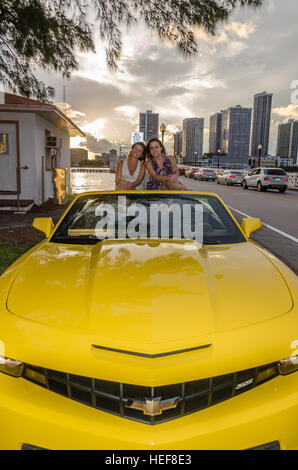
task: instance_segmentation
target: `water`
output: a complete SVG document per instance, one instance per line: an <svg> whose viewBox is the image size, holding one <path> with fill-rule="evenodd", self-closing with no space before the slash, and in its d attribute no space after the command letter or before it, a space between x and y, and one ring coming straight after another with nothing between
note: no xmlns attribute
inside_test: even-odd
<svg viewBox="0 0 298 470"><path fill-rule="evenodd" d="M70 177L71 191L72 195L74 193L78 194L89 191L114 190L115 188L115 174L103 171L104 172L76 172L72 171Z"/></svg>

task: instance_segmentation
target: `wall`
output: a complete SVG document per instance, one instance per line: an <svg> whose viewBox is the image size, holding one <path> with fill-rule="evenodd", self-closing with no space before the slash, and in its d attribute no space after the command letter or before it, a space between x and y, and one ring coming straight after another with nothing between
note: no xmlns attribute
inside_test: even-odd
<svg viewBox="0 0 298 470"><path fill-rule="evenodd" d="M39 116L35 114L35 144L36 166L36 179L37 183L35 187L34 200L35 204L39 205L42 204L42 157L45 157L45 130L50 131L51 135L57 137L58 146L61 137L60 163L58 161L58 168L67 168L67 185L69 188L70 176L70 139L68 133L65 132ZM48 171L44 170L44 200L54 197L54 189L52 179L52 171Z"/></svg>
<svg viewBox="0 0 298 470"><path fill-rule="evenodd" d="M51 135L58 137L58 142L61 137L61 153L59 167L67 169L67 183L68 189L70 184L70 139L68 133L33 113L0 112L0 120L5 121L19 121L20 155L20 166L28 166L29 170L21 170L21 190L20 199L33 200L36 205L42 204L42 156L45 156L45 130L50 131ZM51 171L44 171L44 192L45 200L54 196L54 194ZM1 199L16 199L16 195L0 195Z"/></svg>
<svg viewBox="0 0 298 470"><path fill-rule="evenodd" d="M288 173L289 178L289 182L288 187L290 188L294 188L298 190L298 173Z"/></svg>

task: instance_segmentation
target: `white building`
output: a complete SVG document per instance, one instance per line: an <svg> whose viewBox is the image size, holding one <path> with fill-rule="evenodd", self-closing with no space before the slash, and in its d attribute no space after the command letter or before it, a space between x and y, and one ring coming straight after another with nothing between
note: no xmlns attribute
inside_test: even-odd
<svg viewBox="0 0 298 470"><path fill-rule="evenodd" d="M61 168L66 169L66 190L69 186L70 176L70 137L77 136L84 137L84 133L56 106L6 93L0 91L0 200L2 208L17 200L18 194L23 206L30 207L33 203L39 205L55 195L54 182L55 168Z"/></svg>
<svg viewBox="0 0 298 470"><path fill-rule="evenodd" d="M139 142L143 142L144 140L144 133L142 132L133 132L131 135L131 143L132 145Z"/></svg>

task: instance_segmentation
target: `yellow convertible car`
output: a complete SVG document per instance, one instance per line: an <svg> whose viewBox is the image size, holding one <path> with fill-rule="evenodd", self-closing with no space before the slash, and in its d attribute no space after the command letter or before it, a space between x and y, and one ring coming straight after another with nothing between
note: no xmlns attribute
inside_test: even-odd
<svg viewBox="0 0 298 470"><path fill-rule="evenodd" d="M188 191L107 191L82 194L76 197L55 228L51 219L35 219L33 226L44 232L47 238L12 265L0 278L1 349L0 354L0 449L150 449L298 449L298 277L274 256L249 239L251 232L261 227L260 219L244 219L241 228L216 194Z"/></svg>

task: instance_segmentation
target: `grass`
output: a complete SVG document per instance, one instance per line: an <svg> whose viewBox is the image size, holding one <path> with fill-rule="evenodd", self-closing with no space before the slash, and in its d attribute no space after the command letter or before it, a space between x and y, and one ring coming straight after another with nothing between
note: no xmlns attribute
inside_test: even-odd
<svg viewBox="0 0 298 470"><path fill-rule="evenodd" d="M21 256L37 244L43 239L44 239L44 235L36 230L32 227L26 228L22 228L0 229L0 275L13 263Z"/></svg>
<svg viewBox="0 0 298 470"><path fill-rule="evenodd" d="M16 246L6 246L0 243L0 275L15 261L34 246L35 245L18 247Z"/></svg>

